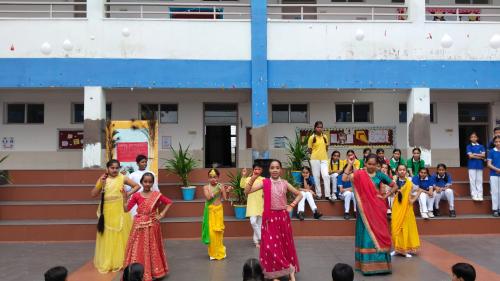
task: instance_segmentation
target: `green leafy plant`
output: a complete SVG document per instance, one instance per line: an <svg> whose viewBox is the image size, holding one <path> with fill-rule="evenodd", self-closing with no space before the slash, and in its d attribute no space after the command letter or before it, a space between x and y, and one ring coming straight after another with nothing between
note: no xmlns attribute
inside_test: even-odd
<svg viewBox="0 0 500 281"><path fill-rule="evenodd" d="M180 178L182 183L184 187L189 186L188 179L189 173L197 167L197 161L193 158L189 152L189 146L184 150L179 142L179 149L175 150L172 146L171 149L173 154L173 158L166 161L165 166L166 170L171 173L176 174Z"/></svg>
<svg viewBox="0 0 500 281"><path fill-rule="evenodd" d="M5 183L10 183L10 179L9 174L7 170L0 170L0 184ZM4 162L8 157L8 155L5 156L1 158L0 159L0 163Z"/></svg>
<svg viewBox="0 0 500 281"><path fill-rule="evenodd" d="M227 174L230 180L229 179L228 185L234 188L231 192L231 194L233 199L232 204L237 205L246 205L247 203L247 196L244 192L244 188L241 187L240 184L242 178L242 174L241 171L237 171L236 175L230 172Z"/></svg>
<svg viewBox="0 0 500 281"><path fill-rule="evenodd" d="M308 152L307 141L309 136L302 138L299 131L296 131L294 140L287 139L286 147L287 151L288 161L288 165L291 170L296 171L301 170L303 165L303 161L308 160Z"/></svg>

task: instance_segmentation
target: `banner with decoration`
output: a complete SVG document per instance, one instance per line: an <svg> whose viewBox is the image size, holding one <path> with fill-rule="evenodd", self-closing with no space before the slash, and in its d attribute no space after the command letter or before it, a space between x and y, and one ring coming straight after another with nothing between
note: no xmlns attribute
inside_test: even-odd
<svg viewBox="0 0 500 281"><path fill-rule="evenodd" d="M380 147L395 147L395 127L338 127L336 128L324 128L324 134L328 136L328 140L331 147L369 147L373 146ZM303 138L310 136L313 132L313 128L299 128L300 134Z"/></svg>

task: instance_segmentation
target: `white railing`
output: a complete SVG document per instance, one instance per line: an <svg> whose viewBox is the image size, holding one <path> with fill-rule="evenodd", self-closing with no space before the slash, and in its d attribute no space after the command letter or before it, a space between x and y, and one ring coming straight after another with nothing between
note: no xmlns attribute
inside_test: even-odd
<svg viewBox="0 0 500 281"><path fill-rule="evenodd" d="M492 22L496 22L500 21L500 6L484 5L426 5L426 21L465 21L474 22L481 21Z"/></svg>
<svg viewBox="0 0 500 281"><path fill-rule="evenodd" d="M364 4L268 4L268 18L272 20L316 20L339 21L404 21L408 19L407 6L403 4L386 5Z"/></svg>
<svg viewBox="0 0 500 281"><path fill-rule="evenodd" d="M0 1L0 18L86 18L86 1L76 2L48 1L39 2L31 1Z"/></svg>
<svg viewBox="0 0 500 281"><path fill-rule="evenodd" d="M153 19L166 19L170 18L177 19L211 19L215 20L224 19L250 19L250 4L228 3L202 3L158 2L110 2L105 4L106 11L104 15L108 18L137 18L144 19L148 18Z"/></svg>

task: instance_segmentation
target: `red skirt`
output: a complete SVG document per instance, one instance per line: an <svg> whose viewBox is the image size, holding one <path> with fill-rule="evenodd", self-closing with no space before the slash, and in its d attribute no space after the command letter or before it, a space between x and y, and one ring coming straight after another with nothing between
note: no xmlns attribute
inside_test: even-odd
<svg viewBox="0 0 500 281"><path fill-rule="evenodd" d="M271 210L269 217L263 218L262 229L262 234L260 252L260 263L264 270L264 275L267 280L289 275L294 272L299 272L299 263L294 243L290 217L288 212L285 210Z"/></svg>

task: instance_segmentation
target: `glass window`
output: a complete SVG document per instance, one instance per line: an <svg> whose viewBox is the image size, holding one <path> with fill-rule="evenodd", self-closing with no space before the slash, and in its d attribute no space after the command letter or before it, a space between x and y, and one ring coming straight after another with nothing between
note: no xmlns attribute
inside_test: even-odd
<svg viewBox="0 0 500 281"><path fill-rule="evenodd" d="M488 104L459 104L459 122L468 123L475 123L479 122L486 123L488 122L489 114L488 115L489 109L489 108Z"/></svg>
<svg viewBox="0 0 500 281"><path fill-rule="evenodd" d="M44 105L42 104L28 104L27 107L27 123L42 124L44 123Z"/></svg>
<svg viewBox="0 0 500 281"><path fill-rule="evenodd" d="M140 116L141 120L145 120L152 119L156 118L158 110L158 104L141 104L140 107Z"/></svg>
<svg viewBox="0 0 500 281"><path fill-rule="evenodd" d="M289 121L289 105L287 104L273 104L272 107L272 122L275 123L288 123Z"/></svg>
<svg viewBox="0 0 500 281"><path fill-rule="evenodd" d="M336 104L336 122L352 122L352 104Z"/></svg>
<svg viewBox="0 0 500 281"><path fill-rule="evenodd" d="M354 122L371 122L371 108L370 104L354 104Z"/></svg>
<svg viewBox="0 0 500 281"><path fill-rule="evenodd" d="M160 107L160 123L178 123L178 105L176 104L161 104Z"/></svg>
<svg viewBox="0 0 500 281"><path fill-rule="evenodd" d="M73 116L72 122L75 123L83 123L84 121L84 104L79 103L77 104L73 104L73 108L72 112ZM111 120L112 114L112 105L109 103L107 103L106 106L106 120Z"/></svg>
<svg viewBox="0 0 500 281"><path fill-rule="evenodd" d="M14 124L21 124L25 123L25 104L8 104L7 107L7 123Z"/></svg>
<svg viewBox="0 0 500 281"><path fill-rule="evenodd" d="M399 122L402 123L406 123L407 121L407 107L406 103L399 103Z"/></svg>
<svg viewBox="0 0 500 281"><path fill-rule="evenodd" d="M290 107L290 123L308 123L308 108L307 104L291 104Z"/></svg>
<svg viewBox="0 0 500 281"><path fill-rule="evenodd" d="M205 104L204 108L205 110L204 114L205 124L238 124L237 116L238 118L237 108L237 104Z"/></svg>

